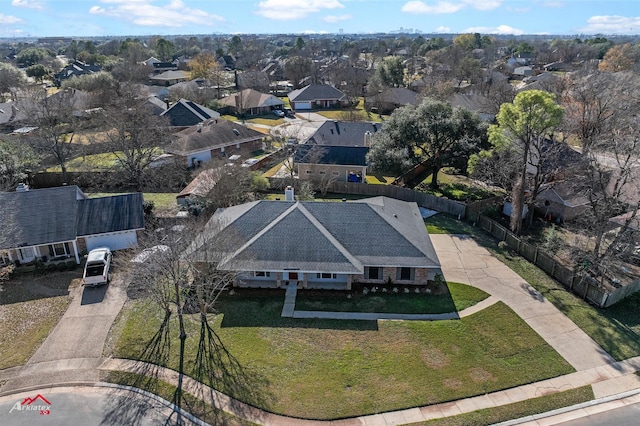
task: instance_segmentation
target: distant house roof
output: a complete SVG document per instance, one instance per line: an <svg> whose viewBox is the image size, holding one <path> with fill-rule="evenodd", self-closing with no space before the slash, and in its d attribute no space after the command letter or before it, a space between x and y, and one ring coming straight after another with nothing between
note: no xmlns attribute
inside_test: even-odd
<svg viewBox="0 0 640 426"><path fill-rule="evenodd" d="M221 104L236 108L241 108L246 109L251 108L274 107L283 106L284 102L278 98L270 94L265 94L253 89L245 89L237 93L223 98L219 100Z"/></svg>
<svg viewBox="0 0 640 426"><path fill-rule="evenodd" d="M201 172L178 194L176 198L185 198L191 196L201 197L207 195L215 186L221 173L219 169L206 169Z"/></svg>
<svg viewBox="0 0 640 426"><path fill-rule="evenodd" d="M312 84L296 90L291 91L287 96L291 102L311 102L319 100L347 101L348 99L347 95L341 91L330 85L322 84Z"/></svg>
<svg viewBox="0 0 640 426"><path fill-rule="evenodd" d="M161 114L161 116L165 116L169 118L170 124L172 126L186 127L195 125L209 119L221 117L219 113L189 100L181 99Z"/></svg>
<svg viewBox="0 0 640 426"><path fill-rule="evenodd" d="M306 144L328 145L335 146L366 146L367 142L364 140L368 137L367 132L373 134L380 130L382 126L378 123L360 122L354 122L334 121L326 120L306 142Z"/></svg>
<svg viewBox="0 0 640 426"><path fill-rule="evenodd" d="M149 79L153 82L167 82L176 80L183 81L189 79L185 71L179 70L169 70L153 76Z"/></svg>
<svg viewBox="0 0 640 426"><path fill-rule="evenodd" d="M306 271L322 271L340 273L363 273L365 266L392 265L402 267L440 268L440 263L424 225L420 212L416 204L384 197L377 197L348 203L314 202L258 201L218 210L210 220L202 234L192 243L185 254L195 261L208 262L219 262L219 269L238 271L264 271L288 269Z"/></svg>
<svg viewBox="0 0 640 426"><path fill-rule="evenodd" d="M223 119L211 119L199 125L190 127L174 135L175 140L164 150L170 153L185 156L195 152L229 146L263 139L265 135L242 125Z"/></svg>
<svg viewBox="0 0 640 426"><path fill-rule="evenodd" d="M101 71L102 67L101 65L92 65L76 60L65 67L58 73L54 74L54 82L59 86L63 81L75 76L78 76L88 74L92 74Z"/></svg>
<svg viewBox="0 0 640 426"><path fill-rule="evenodd" d="M102 197L89 200L77 186L64 186L60 187L30 190L21 192L0 192L0 215L3 219L3 230L0 234L0 248L13 248L46 244L75 240L79 236L83 236L125 230L144 228L141 194L130 194L112 197Z"/></svg>
<svg viewBox="0 0 640 426"><path fill-rule="evenodd" d="M538 196L538 200L546 200L557 203L569 208L573 208L588 205L589 203L589 199L577 189L574 182L564 181L561 182L553 183L546 186Z"/></svg>
<svg viewBox="0 0 640 426"><path fill-rule="evenodd" d="M461 107L476 113L485 121L493 121L495 114L491 113L491 102L485 96L476 94L471 94L455 93L450 100L450 104L454 107Z"/></svg>
<svg viewBox="0 0 640 426"><path fill-rule="evenodd" d="M378 102L396 105L398 106L411 105L418 105L418 94L410 89L404 88L390 88L377 95L366 97L367 103L374 103Z"/></svg>
<svg viewBox="0 0 640 426"><path fill-rule="evenodd" d="M369 147L359 146L324 146L303 144L296 146L296 150L294 156L294 164L328 164L358 166L367 166L366 155L369 151Z"/></svg>
<svg viewBox="0 0 640 426"><path fill-rule="evenodd" d="M126 194L104 197L83 199L79 201L77 236L84 236L112 232L143 229L144 225L143 197L141 193Z"/></svg>

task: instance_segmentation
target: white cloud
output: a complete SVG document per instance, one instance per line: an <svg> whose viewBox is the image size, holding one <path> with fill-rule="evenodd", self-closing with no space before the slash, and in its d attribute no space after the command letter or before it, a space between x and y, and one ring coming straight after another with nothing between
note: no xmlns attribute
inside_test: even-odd
<svg viewBox="0 0 640 426"><path fill-rule="evenodd" d="M4 15L0 13L0 24L13 24L22 22L22 19L9 15Z"/></svg>
<svg viewBox="0 0 640 426"><path fill-rule="evenodd" d="M484 11L496 9L502 4L503 0L463 0L451 1L441 0L434 2L427 2L420 0L411 0L404 4L401 9L404 12L409 13L428 14L432 15L439 14L448 14L455 13L465 8L472 8L478 10Z"/></svg>
<svg viewBox="0 0 640 426"><path fill-rule="evenodd" d="M258 3L258 7L257 14L269 19L278 20L292 20L304 18L311 14L319 12L323 10L341 9L345 6L338 0L266 0Z"/></svg>
<svg viewBox="0 0 640 426"><path fill-rule="evenodd" d="M186 26L191 24L209 26L216 22L224 21L223 17L205 12L199 9L192 9L186 6L182 0L170 0L166 5L155 5L151 3L158 3L153 0L101 0L102 3L115 5L106 7L98 6L92 6L89 11L91 14L112 17L143 26L155 26L176 28Z"/></svg>
<svg viewBox="0 0 640 426"><path fill-rule="evenodd" d="M446 26L440 26L434 30L436 31L434 32L439 33L445 33L443 34L451 33L451 28Z"/></svg>
<svg viewBox="0 0 640 426"><path fill-rule="evenodd" d="M640 34L640 17L606 16L593 16L587 20L587 25L578 29L579 33L612 34Z"/></svg>
<svg viewBox="0 0 640 426"><path fill-rule="evenodd" d="M441 1L433 5L429 5L421 1L417 0L418 1L410 1L403 5L401 10L407 13L430 14L443 14L454 13L462 9L464 5L460 3L456 4L445 1Z"/></svg>
<svg viewBox="0 0 640 426"><path fill-rule="evenodd" d="M15 7L20 7L32 9L40 10L44 9L44 5L41 1L23 0L12 0L11 5Z"/></svg>
<svg viewBox="0 0 640 426"><path fill-rule="evenodd" d="M330 15L326 16L322 19L324 22L331 23L335 23L343 21L352 19L351 15L346 14L344 15L337 15L339 16L334 15Z"/></svg>
<svg viewBox="0 0 640 426"><path fill-rule="evenodd" d="M329 34L329 32L328 31L320 30L305 30L301 32L304 34L312 35L315 34Z"/></svg>
<svg viewBox="0 0 640 426"><path fill-rule="evenodd" d="M522 35L526 33L523 30L517 29L507 25L500 25L496 27L471 27L466 29L461 32L464 33L471 33L490 34L513 35Z"/></svg>

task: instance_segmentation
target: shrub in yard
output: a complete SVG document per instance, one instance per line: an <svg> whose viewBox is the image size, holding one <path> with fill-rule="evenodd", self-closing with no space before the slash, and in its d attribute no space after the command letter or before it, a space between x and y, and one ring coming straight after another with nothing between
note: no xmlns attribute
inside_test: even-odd
<svg viewBox="0 0 640 426"><path fill-rule="evenodd" d="M50 264L52 263L48 264L47 263L46 270L48 272L53 272L57 270L57 266L54 264Z"/></svg>
<svg viewBox="0 0 640 426"><path fill-rule="evenodd" d="M65 271L67 268L66 263L62 262L63 263L58 263L56 266L56 270L59 271Z"/></svg>
<svg viewBox="0 0 640 426"><path fill-rule="evenodd" d="M77 264L76 262L71 260L66 262L66 268L71 271L76 269L78 265Z"/></svg>

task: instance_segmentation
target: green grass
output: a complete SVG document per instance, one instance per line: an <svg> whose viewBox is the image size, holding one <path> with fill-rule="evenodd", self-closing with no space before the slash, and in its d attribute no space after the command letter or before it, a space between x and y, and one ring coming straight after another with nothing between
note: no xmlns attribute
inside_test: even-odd
<svg viewBox="0 0 640 426"><path fill-rule="evenodd" d="M200 419L212 425L235 426L248 426L255 424L239 418L218 409L206 403L202 400L187 392L183 392L181 408ZM104 381L137 388L150 392L170 402L174 402L177 388L170 384L154 378L132 373L110 371L101 379Z"/></svg>
<svg viewBox="0 0 640 426"><path fill-rule="evenodd" d="M336 292L304 290L299 290L296 299L296 310L380 313L433 314L449 313L462 310L483 300L490 295L480 290L470 286L458 283L448 283L448 290L440 291L435 290L429 293L416 293L410 287L406 287L410 291L407 293L403 292L404 286L399 285L393 286L399 290L396 294L392 291L386 292L376 291L375 293L370 291L365 294L361 291L345 292Z"/></svg>
<svg viewBox="0 0 640 426"><path fill-rule="evenodd" d="M623 360L640 355L640 292L631 296L611 307L604 309L596 308L567 290L560 284L551 278L542 270L509 250L497 247L497 240L478 227L474 227L445 214L438 214L425 220L429 233L469 234L477 241L524 279L567 316L607 352L617 360Z"/></svg>
<svg viewBox="0 0 640 426"><path fill-rule="evenodd" d="M366 176L366 183L371 184L391 184L395 179L394 177L390 176L384 176L379 174L371 175L371 174Z"/></svg>
<svg viewBox="0 0 640 426"><path fill-rule="evenodd" d="M462 320L425 322L419 321L387 321L301 320L279 317L283 306L284 290L240 291L219 300L220 315L210 315L210 321L219 340L217 353L229 354L213 360L220 363L215 376L204 379L218 389L244 401L274 412L299 417L325 419L354 416L442 402L490 392L568 373L574 371L557 353L508 307L499 303ZM152 303L136 302L122 319L126 321L115 347L115 356L138 359L161 324L161 311ZM163 344L154 346L157 359L149 359L176 368L178 343L175 314L166 335L161 333ZM202 366L195 362L200 323L195 315L187 317L186 373L193 376L202 370ZM222 373L228 364L233 366L232 378Z"/></svg>
<svg viewBox="0 0 640 426"><path fill-rule="evenodd" d="M0 370L7 368L25 364L46 338L65 312L71 300L68 294L68 288L79 284L78 280L79 272L52 272L42 276L36 276L31 273L23 273L15 274L10 280L0 283L0 321L2 325L0 329ZM57 296L44 296L34 285Z"/></svg>
<svg viewBox="0 0 640 426"><path fill-rule="evenodd" d="M566 391L555 393L519 402L488 409L484 409L455 416L418 423L412 423L411 426L485 426L542 413L592 400L594 397L591 385L578 388Z"/></svg>
<svg viewBox="0 0 640 426"><path fill-rule="evenodd" d="M106 153L102 153L76 157L70 160L66 163L67 171L70 172L82 172L93 171L97 172L104 171L108 171L120 169L120 164L115 153L108 152ZM46 169L47 172L61 172L60 166L53 166ZM158 147L157 150L158 155L162 153L162 152Z"/></svg>
<svg viewBox="0 0 640 426"><path fill-rule="evenodd" d="M142 194L145 201L152 201L154 204L154 210L169 210L173 209L177 207L177 203L176 199L177 193L150 193L146 192ZM87 195L92 198L107 196L111 196L121 194L119 193L88 193Z"/></svg>
<svg viewBox="0 0 640 426"><path fill-rule="evenodd" d="M417 190L437 196L462 201L476 201L500 195L500 192L479 185L472 180L464 176L447 173L447 169L439 171L438 178L439 187L435 190L429 186L432 180L432 175L428 176L421 184L416 187Z"/></svg>

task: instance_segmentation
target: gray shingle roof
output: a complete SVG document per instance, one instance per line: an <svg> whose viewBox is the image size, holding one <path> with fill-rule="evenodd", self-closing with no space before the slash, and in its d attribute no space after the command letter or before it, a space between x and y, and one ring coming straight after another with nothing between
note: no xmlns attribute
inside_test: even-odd
<svg viewBox="0 0 640 426"><path fill-rule="evenodd" d="M78 204L76 200L81 194L76 186L67 186L19 192L0 192L0 217L2 217L2 231L0 235L0 248L11 248L37 245L55 242L76 240L76 233Z"/></svg>
<svg viewBox="0 0 640 426"><path fill-rule="evenodd" d="M195 125L211 118L216 118L221 117L219 113L189 100L181 99L160 115L169 117L170 125L173 126L185 127Z"/></svg>
<svg viewBox="0 0 640 426"><path fill-rule="evenodd" d="M365 146L365 134L368 132L375 133L381 129L381 125L376 123L360 122L329 121L324 122L311 137L307 140L307 144L327 145L336 146Z"/></svg>
<svg viewBox="0 0 640 426"><path fill-rule="evenodd" d="M218 261L221 269L241 271L298 269L304 271L319 271L349 273L363 273L365 265L439 268L440 264L427 232L416 204L382 197L377 197L350 203L262 201L253 202L217 211L208 223L207 228L186 251L185 255L197 261Z"/></svg>
<svg viewBox="0 0 640 426"><path fill-rule="evenodd" d="M78 225L77 236L83 236L92 235L104 233L138 229L144 229L143 197L141 193L128 194L96 198L84 199L79 201L78 216Z"/></svg>
<svg viewBox="0 0 640 426"><path fill-rule="evenodd" d="M30 190L25 192L0 192L0 216L4 222L0 236L0 248L15 248L23 246L33 246L74 240L81 236L144 228L142 198L141 193L87 199L77 186L64 186L60 187Z"/></svg>
<svg viewBox="0 0 640 426"><path fill-rule="evenodd" d="M369 151L369 147L359 146L329 146L309 145L306 144L297 146L294 156L294 164L329 164L359 166L366 166L366 155Z"/></svg>
<svg viewBox="0 0 640 426"><path fill-rule="evenodd" d="M309 102L319 100L328 100L345 101L349 99L346 94L332 86L323 84L313 84L293 91L288 94L289 101L298 102Z"/></svg>
<svg viewBox="0 0 640 426"><path fill-rule="evenodd" d="M265 135L242 125L223 119L212 119L205 122L200 126L194 126L186 129L176 134L176 138L166 150L167 152L185 156L195 152L254 141L263 139Z"/></svg>

